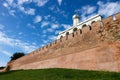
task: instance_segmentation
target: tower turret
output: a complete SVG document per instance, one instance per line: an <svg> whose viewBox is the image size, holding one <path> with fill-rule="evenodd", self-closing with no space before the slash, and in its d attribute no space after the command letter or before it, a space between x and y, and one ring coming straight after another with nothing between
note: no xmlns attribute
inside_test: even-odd
<svg viewBox="0 0 120 80"><path fill-rule="evenodd" d="M72 18L73 20L73 26L76 26L80 21L80 16L78 14L74 14Z"/></svg>

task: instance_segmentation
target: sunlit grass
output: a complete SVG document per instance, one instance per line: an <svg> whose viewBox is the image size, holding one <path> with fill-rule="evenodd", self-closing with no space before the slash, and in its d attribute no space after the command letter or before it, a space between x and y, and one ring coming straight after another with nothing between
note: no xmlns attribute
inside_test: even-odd
<svg viewBox="0 0 120 80"><path fill-rule="evenodd" d="M1 73L0 74L0 80L120 80L120 73L112 72L96 71L79 70L73 69L59 69L55 68L53 69L46 69L30 70L22 70L12 71Z"/></svg>

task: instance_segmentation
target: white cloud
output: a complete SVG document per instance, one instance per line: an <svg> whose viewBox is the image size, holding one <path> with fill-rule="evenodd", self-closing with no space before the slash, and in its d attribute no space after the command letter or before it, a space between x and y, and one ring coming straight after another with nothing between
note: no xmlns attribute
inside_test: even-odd
<svg viewBox="0 0 120 80"><path fill-rule="evenodd" d="M30 2L37 4L37 6L41 7L45 5L48 1L49 0L17 0L17 4L20 5L22 5L26 3L32 3Z"/></svg>
<svg viewBox="0 0 120 80"><path fill-rule="evenodd" d="M18 35L22 35L24 33L20 32L19 31Z"/></svg>
<svg viewBox="0 0 120 80"><path fill-rule="evenodd" d="M7 0L7 2L5 2L4 1L3 6L7 8L10 15L15 16L15 14L13 14L17 11L11 9L16 9L14 8L18 9L24 13L30 15L35 15L35 9L33 8L26 8L22 5L26 3L31 3L33 1L31 0L17 0L17 2L16 4L14 0ZM13 13L13 11L14 11L14 12Z"/></svg>
<svg viewBox="0 0 120 80"><path fill-rule="evenodd" d="M52 41L57 39L57 36L52 35L48 37L51 41L52 39Z"/></svg>
<svg viewBox="0 0 120 80"><path fill-rule="evenodd" d="M47 30L43 30L44 35L46 32L47 34Z"/></svg>
<svg viewBox="0 0 120 80"><path fill-rule="evenodd" d="M20 11L25 12L25 8L22 6L18 6L19 10L22 10Z"/></svg>
<svg viewBox="0 0 120 80"><path fill-rule="evenodd" d="M15 12L17 11L14 10L9 10L9 14L13 16L15 16Z"/></svg>
<svg viewBox="0 0 120 80"><path fill-rule="evenodd" d="M80 12L81 13L81 17L80 15L82 21L87 19L96 14L95 12L97 9L97 7L95 6L85 5L87 6L84 6L80 9L75 10L75 12Z"/></svg>
<svg viewBox="0 0 120 80"><path fill-rule="evenodd" d="M23 4L35 3L36 4L40 7L44 6L48 1L49 0L17 0L16 3L17 2L16 5L17 6L23 6ZM15 0L14 2L14 0L7 0L7 1L10 6L14 6L12 5L15 4Z"/></svg>
<svg viewBox="0 0 120 80"><path fill-rule="evenodd" d="M113 2L109 2L109 1L105 3L106 2L100 1L98 1L97 4L97 6L89 6L91 5L84 6L80 9L74 10L80 12L81 13L81 17L80 15L82 21L87 19L97 14L99 14L105 17L107 17L116 13L120 12L120 1ZM97 10L97 11L96 12L96 10Z"/></svg>
<svg viewBox="0 0 120 80"><path fill-rule="evenodd" d="M59 27L59 24L52 24L51 27L53 29L55 29Z"/></svg>
<svg viewBox="0 0 120 80"><path fill-rule="evenodd" d="M49 25L50 23L45 21L41 23L41 28L42 28Z"/></svg>
<svg viewBox="0 0 120 80"><path fill-rule="evenodd" d="M5 33L1 32L0 33L0 44L5 44L9 46L14 47L14 46L19 48L25 51L26 52L30 52L38 48L36 45L32 45L31 43L24 42L18 39L14 39L7 36ZM8 54L8 53L4 51L4 53Z"/></svg>
<svg viewBox="0 0 120 80"><path fill-rule="evenodd" d="M11 4L15 1L13 0L7 0L8 4L11 5L13 5Z"/></svg>
<svg viewBox="0 0 120 80"><path fill-rule="evenodd" d="M61 5L62 1L63 0L57 0L59 5Z"/></svg>
<svg viewBox="0 0 120 80"><path fill-rule="evenodd" d="M86 14L90 14L94 12L96 9L96 7L94 6L86 5L88 6L83 6L81 10L82 10L82 12Z"/></svg>
<svg viewBox="0 0 120 80"><path fill-rule="evenodd" d="M53 5L49 7L50 10L55 13L58 14L58 13L67 18L68 17L68 13L67 13L61 9L57 6L55 5Z"/></svg>
<svg viewBox="0 0 120 80"><path fill-rule="evenodd" d="M46 44L50 41L48 40L43 40L43 43Z"/></svg>
<svg viewBox="0 0 120 80"><path fill-rule="evenodd" d="M38 15L37 15L34 20L34 23L37 23L41 21L42 19L42 17Z"/></svg>
<svg viewBox="0 0 120 80"><path fill-rule="evenodd" d="M120 12L120 2L116 1L117 2L111 2L103 3L102 1L98 1L97 3L99 7L98 13L107 17L108 16L112 15L118 12Z"/></svg>
<svg viewBox="0 0 120 80"><path fill-rule="evenodd" d="M3 30L4 26L5 25L0 24L0 30Z"/></svg>
<svg viewBox="0 0 120 80"><path fill-rule="evenodd" d="M12 54L6 51L0 49L0 52L10 57L12 56Z"/></svg>
<svg viewBox="0 0 120 80"><path fill-rule="evenodd" d="M35 29L35 26L29 23L26 25L30 28Z"/></svg>
<svg viewBox="0 0 120 80"><path fill-rule="evenodd" d="M35 15L35 9L33 8L26 9L22 6L18 6L19 10L26 14L31 15Z"/></svg>
<svg viewBox="0 0 120 80"><path fill-rule="evenodd" d="M51 28L48 28L47 31L49 32L53 32L55 30Z"/></svg>
<svg viewBox="0 0 120 80"><path fill-rule="evenodd" d="M11 9L10 5L8 4L12 4L12 1L8 0L9 3L4 2L6 3L2 3L4 4L2 5L8 9L8 12L10 15L15 17L15 13L16 11ZM9 2L9 1L10 1L11 2Z"/></svg>
<svg viewBox="0 0 120 80"><path fill-rule="evenodd" d="M72 27L71 26L67 24L62 24L61 26L65 27L64 28L64 29L68 29Z"/></svg>
<svg viewBox="0 0 120 80"><path fill-rule="evenodd" d="M35 9L31 8L27 10L26 9L25 13L31 15L35 15Z"/></svg>
<svg viewBox="0 0 120 80"><path fill-rule="evenodd" d="M34 4L35 3L40 7L44 6L48 1L49 0L33 0Z"/></svg>
<svg viewBox="0 0 120 80"><path fill-rule="evenodd" d="M93 13L86 16L85 14L83 14L81 16L81 20L83 21L87 19L96 15L97 15L97 13Z"/></svg>
<svg viewBox="0 0 120 80"><path fill-rule="evenodd" d="M25 3L31 3L33 1L31 0L17 0L17 4L19 5L23 5Z"/></svg>
<svg viewBox="0 0 120 80"><path fill-rule="evenodd" d="M44 44L39 45L42 47L46 45Z"/></svg>
<svg viewBox="0 0 120 80"><path fill-rule="evenodd" d="M56 29L55 34L58 34L63 31L61 30L57 30Z"/></svg>
<svg viewBox="0 0 120 80"><path fill-rule="evenodd" d="M49 25L52 27L45 29L47 30L43 30L43 33L50 32L56 31L54 30L58 28L59 28L59 24L58 24L53 23ZM47 23L47 25L48 25L48 24Z"/></svg>
<svg viewBox="0 0 120 80"><path fill-rule="evenodd" d="M45 20L47 20L52 16L50 15L46 15L48 16L44 16Z"/></svg>
<svg viewBox="0 0 120 80"><path fill-rule="evenodd" d="M9 5L7 3L3 3L3 6L7 8L9 8Z"/></svg>

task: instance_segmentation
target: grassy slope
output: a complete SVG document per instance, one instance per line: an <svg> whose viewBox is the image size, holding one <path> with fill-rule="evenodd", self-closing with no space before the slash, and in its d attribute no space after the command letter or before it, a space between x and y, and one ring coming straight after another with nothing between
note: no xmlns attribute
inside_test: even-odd
<svg viewBox="0 0 120 80"><path fill-rule="evenodd" d="M0 80L120 80L120 73L112 72L106 72L100 71L102 72L96 71L91 71L83 70L67 69L41 69L37 70L24 70L12 71L8 72L0 73Z"/></svg>

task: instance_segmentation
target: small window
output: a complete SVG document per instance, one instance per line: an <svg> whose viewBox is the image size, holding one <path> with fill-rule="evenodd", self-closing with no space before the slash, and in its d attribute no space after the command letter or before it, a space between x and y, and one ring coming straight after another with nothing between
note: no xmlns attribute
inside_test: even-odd
<svg viewBox="0 0 120 80"><path fill-rule="evenodd" d="M60 37L60 43L62 40L63 36Z"/></svg>
<svg viewBox="0 0 120 80"><path fill-rule="evenodd" d="M48 45L46 45L46 48L48 48Z"/></svg>
<svg viewBox="0 0 120 80"><path fill-rule="evenodd" d="M56 39L55 41L55 45L57 43Z"/></svg>
<svg viewBox="0 0 120 80"><path fill-rule="evenodd" d="M66 32L66 35L69 35L69 32Z"/></svg>
<svg viewBox="0 0 120 80"><path fill-rule="evenodd" d="M80 34L82 34L82 30L80 28Z"/></svg>
<svg viewBox="0 0 120 80"><path fill-rule="evenodd" d="M73 38L74 36L74 31L72 34Z"/></svg>
<svg viewBox="0 0 120 80"><path fill-rule="evenodd" d="M95 21L92 21L91 24L95 23Z"/></svg>
<svg viewBox="0 0 120 80"><path fill-rule="evenodd" d="M77 28L75 28L74 27L73 32L77 31Z"/></svg>
<svg viewBox="0 0 120 80"><path fill-rule="evenodd" d="M60 39L64 38L62 37L64 36L60 36Z"/></svg>
<svg viewBox="0 0 120 80"><path fill-rule="evenodd" d="M91 26L89 25L88 25L90 30L92 30Z"/></svg>
<svg viewBox="0 0 120 80"><path fill-rule="evenodd" d="M50 43L50 46L52 46L52 43Z"/></svg>
<svg viewBox="0 0 120 80"><path fill-rule="evenodd" d="M87 26L85 23L82 27L83 28Z"/></svg>
<svg viewBox="0 0 120 80"><path fill-rule="evenodd" d="M66 41L68 38L69 32L66 32Z"/></svg>

